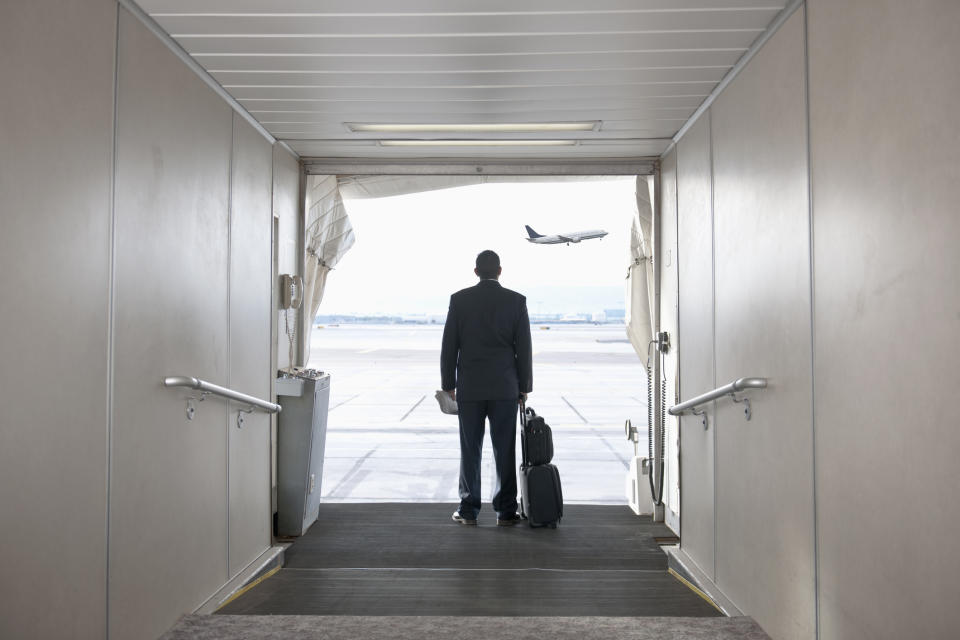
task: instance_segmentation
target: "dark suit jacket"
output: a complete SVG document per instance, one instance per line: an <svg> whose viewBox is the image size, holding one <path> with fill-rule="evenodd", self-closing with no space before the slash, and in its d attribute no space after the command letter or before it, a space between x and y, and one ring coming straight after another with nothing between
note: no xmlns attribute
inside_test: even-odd
<svg viewBox="0 0 960 640"><path fill-rule="evenodd" d="M525 297L501 286L496 280L481 280L476 286L462 290L452 295L443 335L441 355L442 389L448 391L456 388L458 400L471 401L518 398L520 392L527 393L532 392L532 361L530 327Z"/></svg>

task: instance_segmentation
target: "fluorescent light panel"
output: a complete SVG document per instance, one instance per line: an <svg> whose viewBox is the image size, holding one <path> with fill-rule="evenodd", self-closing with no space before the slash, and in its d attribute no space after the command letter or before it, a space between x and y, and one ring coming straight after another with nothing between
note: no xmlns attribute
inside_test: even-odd
<svg viewBox="0 0 960 640"><path fill-rule="evenodd" d="M446 124L438 123L416 124L381 123L344 123L352 132L397 133L524 133L592 131L599 128L599 121L582 122L524 123L462 123Z"/></svg>
<svg viewBox="0 0 960 640"><path fill-rule="evenodd" d="M502 146L573 146L577 144L577 140L492 140L467 139L463 140L380 140L379 145L384 146L441 146L445 147L466 146L483 146L487 147Z"/></svg>

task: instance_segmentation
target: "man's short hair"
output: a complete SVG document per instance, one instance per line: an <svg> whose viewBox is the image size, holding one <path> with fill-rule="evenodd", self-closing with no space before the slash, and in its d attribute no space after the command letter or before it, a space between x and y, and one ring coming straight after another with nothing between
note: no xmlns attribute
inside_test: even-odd
<svg viewBox="0 0 960 640"><path fill-rule="evenodd" d="M484 250L476 257L476 267L479 277L484 279L497 278L500 270L500 260L498 254L491 250Z"/></svg>

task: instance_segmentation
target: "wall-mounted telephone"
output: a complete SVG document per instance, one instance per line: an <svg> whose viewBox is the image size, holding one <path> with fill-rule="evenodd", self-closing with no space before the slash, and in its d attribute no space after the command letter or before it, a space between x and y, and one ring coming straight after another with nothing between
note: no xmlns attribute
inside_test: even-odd
<svg viewBox="0 0 960 640"><path fill-rule="evenodd" d="M303 300L304 286L303 277L296 275L280 274L280 306L283 311L285 330L288 338L289 348L288 370L292 372L294 364L295 339L296 333L296 321L292 310L299 309Z"/></svg>
<svg viewBox="0 0 960 640"><path fill-rule="evenodd" d="M283 274L280 277L281 296L280 305L282 309L298 309L302 303L303 297L303 277L295 275Z"/></svg>

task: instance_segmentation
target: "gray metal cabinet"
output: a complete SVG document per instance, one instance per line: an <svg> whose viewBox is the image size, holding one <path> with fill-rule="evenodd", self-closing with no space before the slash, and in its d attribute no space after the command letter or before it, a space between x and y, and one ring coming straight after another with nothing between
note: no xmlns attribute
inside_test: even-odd
<svg viewBox="0 0 960 640"><path fill-rule="evenodd" d="M278 445L277 468L278 477L277 536L302 536L318 518L330 388L330 376L321 372L305 371L295 377L277 379L278 402L282 407L278 424Z"/></svg>

